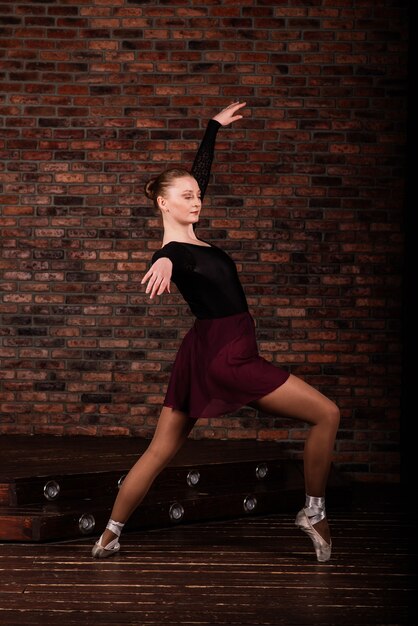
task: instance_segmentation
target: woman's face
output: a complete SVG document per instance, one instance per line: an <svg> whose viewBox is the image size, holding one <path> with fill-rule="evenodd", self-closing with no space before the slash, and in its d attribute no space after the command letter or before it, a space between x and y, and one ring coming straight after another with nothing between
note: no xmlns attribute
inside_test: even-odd
<svg viewBox="0 0 418 626"><path fill-rule="evenodd" d="M201 209L201 193L197 182L193 176L185 177L177 178L167 190L162 208L166 217L183 224L187 224L194 223L198 221ZM168 210L168 213L164 212Z"/></svg>

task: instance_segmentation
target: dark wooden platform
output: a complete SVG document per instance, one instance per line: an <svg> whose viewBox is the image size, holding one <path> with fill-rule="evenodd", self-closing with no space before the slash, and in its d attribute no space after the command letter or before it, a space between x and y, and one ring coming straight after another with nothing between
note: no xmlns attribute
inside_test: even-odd
<svg viewBox="0 0 418 626"><path fill-rule="evenodd" d="M117 489L117 482L146 448L148 441L126 438L109 438L1 437L0 442L0 608L1 626L135 625L140 626L229 624L242 626L281 625L400 626L413 624L412 609L415 592L416 547L412 540L416 528L396 485L349 485L333 467L327 497L327 509L333 535L333 555L329 563L317 563L310 540L294 526L294 517L304 498L302 463L282 456L280 444L245 441L234 442L190 440L156 482L130 526L123 533L121 553L102 562L91 558L91 548L106 520ZM96 526L84 534L78 526L82 512L95 516ZM176 523L169 519L169 508L174 502L184 506L184 517ZM43 487L53 480L60 486L57 498L47 501ZM256 497L257 507L245 513L242 503L248 495ZM191 471L201 472L196 486L186 483ZM264 466L268 470L263 479L256 476L256 469Z"/></svg>
<svg viewBox="0 0 418 626"><path fill-rule="evenodd" d="M56 437L2 437L0 441L0 541L49 541L74 538L94 533L106 523L120 483L133 464L146 448L150 441L130 438ZM279 444L271 442L189 440L172 462L157 478L143 502L128 522L126 530L166 527L175 523L187 523L293 510L304 494L302 461L284 458ZM346 485L334 469L330 476L329 491L341 495L341 489Z"/></svg>

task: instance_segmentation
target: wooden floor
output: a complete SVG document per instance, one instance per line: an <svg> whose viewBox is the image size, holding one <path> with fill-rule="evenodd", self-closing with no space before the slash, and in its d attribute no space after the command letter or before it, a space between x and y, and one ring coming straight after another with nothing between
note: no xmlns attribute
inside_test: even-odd
<svg viewBox="0 0 418 626"><path fill-rule="evenodd" d="M87 625L211 625L224 624L245 626L314 624L347 626L408 625L415 623L410 609L415 593L415 570L416 550L412 543L413 523L402 511L402 499L396 486L358 486L347 510L340 506L334 510L328 510L333 536L333 558L326 564L317 564L309 539L293 526L294 515L281 513L267 516L176 526L164 529L124 533L121 553L109 559L101 561L91 559L90 552L95 537L51 544L0 543L0 622L1 626L24 625L60 626Z"/></svg>

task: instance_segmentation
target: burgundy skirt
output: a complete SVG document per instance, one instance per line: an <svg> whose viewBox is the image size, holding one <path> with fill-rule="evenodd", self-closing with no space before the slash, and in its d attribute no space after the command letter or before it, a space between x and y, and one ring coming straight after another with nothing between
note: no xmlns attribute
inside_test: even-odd
<svg viewBox="0 0 418 626"><path fill-rule="evenodd" d="M193 325L184 337L176 355L163 404L169 407L183 411L191 418L213 418L233 411L271 392L286 381L290 373L272 364L258 354L254 320L248 311L229 316L212 319L196 319Z"/></svg>

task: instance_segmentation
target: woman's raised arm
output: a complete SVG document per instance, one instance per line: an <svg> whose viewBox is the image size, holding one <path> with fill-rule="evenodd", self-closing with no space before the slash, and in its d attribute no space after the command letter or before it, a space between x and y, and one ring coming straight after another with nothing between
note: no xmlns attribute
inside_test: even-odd
<svg viewBox="0 0 418 626"><path fill-rule="evenodd" d="M242 118L244 116L236 113L246 105L245 103L234 102L222 110L209 121L203 138L195 158L191 169L191 173L197 181L201 192L201 199L203 199L209 180L214 154L214 150L217 133L220 127L228 125L233 122Z"/></svg>

